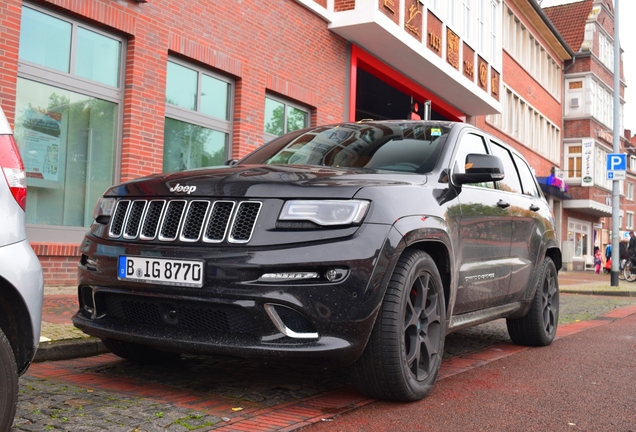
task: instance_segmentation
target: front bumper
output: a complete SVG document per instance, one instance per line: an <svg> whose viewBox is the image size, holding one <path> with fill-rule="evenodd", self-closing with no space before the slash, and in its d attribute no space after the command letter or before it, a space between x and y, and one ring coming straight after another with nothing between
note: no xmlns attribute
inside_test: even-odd
<svg viewBox="0 0 636 432"><path fill-rule="evenodd" d="M397 233L387 225L362 225L352 236L322 242L298 243L290 247L256 248L231 246L213 247L195 247L184 245L156 245L137 243L117 243L88 235L82 245L83 256L79 268L79 311L73 318L74 325L90 335L145 344L160 349L180 352L260 357L318 362L323 366L338 367L350 364L362 353L369 336L390 275L389 270L396 246ZM121 281L117 279L117 260L120 255L151 256L158 258L201 259L205 261L205 281L202 288L182 287ZM303 281L265 282L258 279L265 273L314 271L323 276L329 269L336 269L339 277L332 281L325 279Z"/></svg>

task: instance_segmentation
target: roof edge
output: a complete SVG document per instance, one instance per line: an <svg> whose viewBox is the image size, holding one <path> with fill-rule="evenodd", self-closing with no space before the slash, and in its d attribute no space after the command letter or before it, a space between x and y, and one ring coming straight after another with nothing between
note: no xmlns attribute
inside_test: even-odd
<svg viewBox="0 0 636 432"><path fill-rule="evenodd" d="M526 16L526 17L532 21L532 17L527 14L534 12L549 32L543 31L539 28L536 29L556 53L560 55L563 61L572 59L576 55L572 49L549 19L536 0L511 0ZM526 7L529 4L531 8Z"/></svg>

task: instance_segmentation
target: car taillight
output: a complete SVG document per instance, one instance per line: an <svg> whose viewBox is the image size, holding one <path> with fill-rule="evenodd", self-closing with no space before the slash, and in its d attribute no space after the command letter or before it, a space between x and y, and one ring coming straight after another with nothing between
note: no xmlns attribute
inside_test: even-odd
<svg viewBox="0 0 636 432"><path fill-rule="evenodd" d="M12 135L0 135L0 166L13 196L22 209L25 210L27 193L26 182L26 176L23 163L16 144Z"/></svg>

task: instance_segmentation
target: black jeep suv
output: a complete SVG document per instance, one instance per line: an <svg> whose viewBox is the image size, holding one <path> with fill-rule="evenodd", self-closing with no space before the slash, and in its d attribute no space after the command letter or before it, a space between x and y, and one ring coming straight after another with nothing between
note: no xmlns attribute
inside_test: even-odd
<svg viewBox="0 0 636 432"><path fill-rule="evenodd" d="M148 176L109 188L97 204L94 221L81 246L79 273L79 310L72 320L79 329L98 337L119 357L140 361L174 357L181 353L225 354L298 362L312 361L323 367L351 366L352 379L361 392L372 397L406 401L424 398L437 378L447 333L503 317L515 343L538 346L549 345L555 337L559 307L557 272L562 264L552 214L525 159L498 139L464 123L425 121L381 121L329 125L293 132L275 139L233 165Z"/></svg>

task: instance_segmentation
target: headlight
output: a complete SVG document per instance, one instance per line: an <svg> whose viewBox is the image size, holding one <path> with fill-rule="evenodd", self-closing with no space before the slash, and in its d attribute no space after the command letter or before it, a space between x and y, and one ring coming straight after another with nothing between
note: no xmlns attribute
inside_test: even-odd
<svg viewBox="0 0 636 432"><path fill-rule="evenodd" d="M340 201L336 200L296 200L292 201L287 201L283 207L279 220L310 221L322 226L347 225L360 223L363 219L368 209L370 202L357 200Z"/></svg>
<svg viewBox="0 0 636 432"><path fill-rule="evenodd" d="M101 216L111 216L116 202L114 198L100 198L97 203L94 209L93 214L93 219L96 220Z"/></svg>

